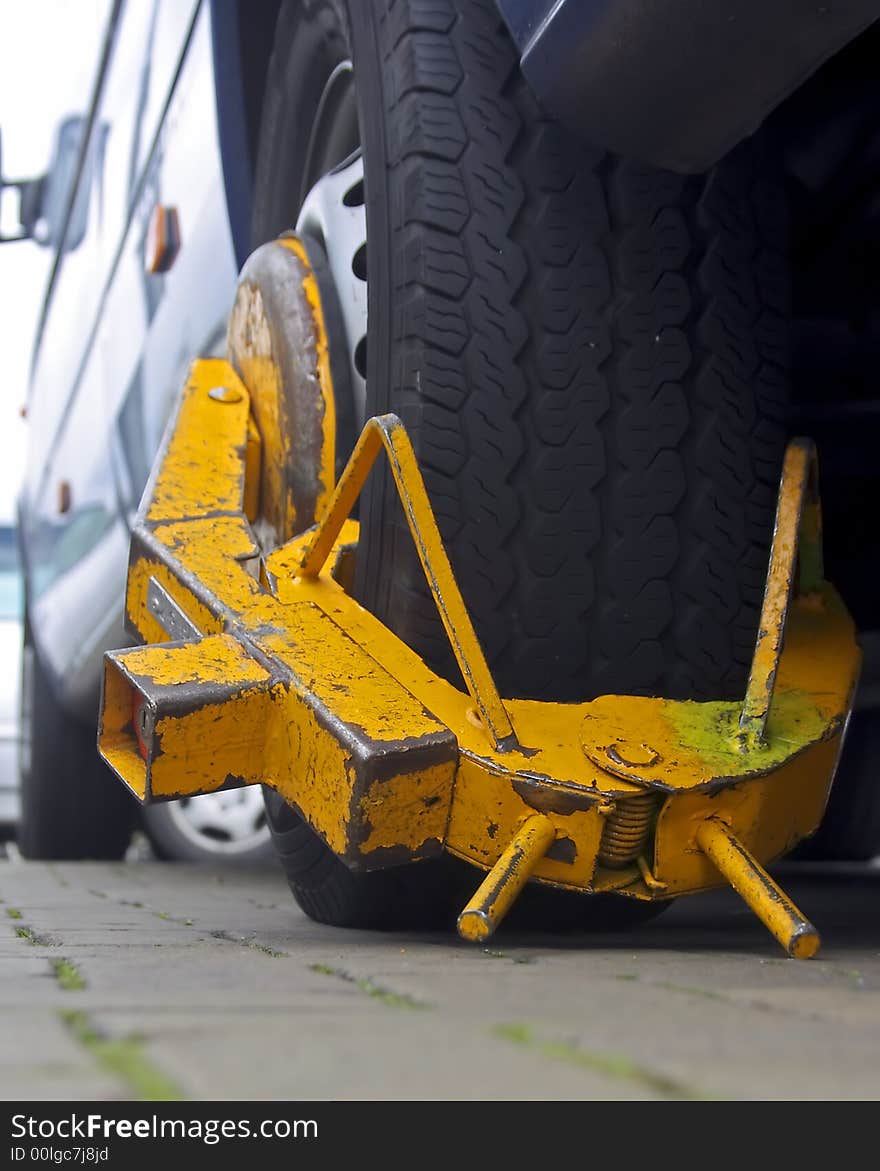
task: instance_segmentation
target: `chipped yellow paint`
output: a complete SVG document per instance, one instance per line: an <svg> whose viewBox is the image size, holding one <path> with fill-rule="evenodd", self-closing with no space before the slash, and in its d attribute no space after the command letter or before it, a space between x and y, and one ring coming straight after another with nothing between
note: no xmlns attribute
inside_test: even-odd
<svg viewBox="0 0 880 1171"><path fill-rule="evenodd" d="M149 522L171 521L186 516L241 512L243 500L245 475L243 457L247 436L249 401L247 391L229 364L220 360L208 359L194 363L167 446L162 456L146 515ZM235 401L218 401L210 397L210 390L221 387L230 388L240 395Z"/></svg>
<svg viewBox="0 0 880 1171"><path fill-rule="evenodd" d="M177 523L157 526L150 535L150 552L162 548L166 551L169 567L177 570L179 575L189 572L198 580L203 601L214 614L218 613L218 607L230 608L237 613L262 599L264 593L250 569L258 562L258 552L253 535L243 515L181 521Z"/></svg>
<svg viewBox="0 0 880 1171"><path fill-rule="evenodd" d="M147 763L139 750L133 727L133 689L131 683L117 667L112 657L105 657L99 730L99 744L102 757L139 800L144 801L148 798Z"/></svg>
<svg viewBox="0 0 880 1171"><path fill-rule="evenodd" d="M179 671L186 676L185 656L169 653L156 661L157 681L139 672L133 681L113 669L114 663L144 671L147 648L133 665L129 651L110 658L100 742L104 757L142 801L215 791L231 785L264 783L279 790L335 851L362 865L370 865L369 852L392 846L415 857L439 851L445 828L454 769L453 762L420 769L414 767L388 780L374 780L363 796L354 784L350 754L326 727L320 713L298 688L266 678L229 680L238 664L230 661L228 677L220 668L216 646L214 679L183 679L194 694L188 706L174 695L171 680ZM146 761L140 754L132 725L133 698L137 691L157 714L148 738L150 749ZM400 792L409 795L405 814L395 798ZM211 686L212 682L225 683L220 696Z"/></svg>
<svg viewBox="0 0 880 1171"><path fill-rule="evenodd" d="M299 259L304 271L302 289L312 313L315 330L316 370L318 384L323 402L323 425L319 476L322 488L316 503L315 520L320 519L334 490L336 475L336 421L335 398L333 390L327 330L316 277L301 241L294 236L280 237L277 243L291 252Z"/></svg>
<svg viewBox="0 0 880 1171"><path fill-rule="evenodd" d="M327 612L333 609L321 603L327 592L344 592L337 582L323 574L318 584L312 579L304 581L298 577L304 550L311 539L310 534L302 534L266 554L265 569L268 588L280 602L285 603L309 598ZM359 522L346 518L341 528L336 544L337 549L352 545L356 547L359 539Z"/></svg>
<svg viewBox="0 0 880 1171"><path fill-rule="evenodd" d="M212 792L223 787L260 783L269 766L264 747L267 725L279 714L271 710L273 700L279 703L284 699L284 687L278 685L273 688L247 688L225 695L219 703L209 703L181 714L170 714L155 721L156 752L149 762L149 791L151 799L176 797L187 794L192 784L197 783L200 792Z"/></svg>
<svg viewBox="0 0 880 1171"><path fill-rule="evenodd" d="M516 743L513 728L498 692L449 563L410 441L397 416L387 415L368 421L302 560L300 572L303 577L317 577L325 563L379 453L385 450L423 570L466 685L488 733L497 750L505 751Z"/></svg>
<svg viewBox="0 0 880 1171"><path fill-rule="evenodd" d="M333 621L307 601L284 607L264 594L250 612L256 619L250 638L257 660L229 633L191 643L137 648L107 656L101 748L104 757L142 800L209 792L232 783L265 783L277 789L335 850L356 864L370 865L369 853L391 846L413 858L439 852L444 837L455 771L452 743L442 726ZM147 711L155 714L154 726L144 736L149 758L141 760L131 722L135 690L145 697ZM236 562L229 562L240 584L256 585ZM403 761L386 779L382 761ZM396 796L408 791L411 804L402 811ZM155 532L174 533L178 526L161 526ZM406 735L400 739L400 720L406 723Z"/></svg>
<svg viewBox="0 0 880 1171"><path fill-rule="evenodd" d="M308 601L290 606L283 616L285 623L283 630L267 626L253 634L254 644L268 656L284 662L308 688L311 695L342 721L360 729L366 739L377 741L414 741L439 729L438 721L335 622Z"/></svg>
<svg viewBox="0 0 880 1171"><path fill-rule="evenodd" d="M677 790L703 788L763 773L788 759L793 752L831 731L820 709L803 693L787 691L777 695L769 734L761 749L746 755L734 744L742 705L729 702L674 702L652 697L605 696L593 702L586 714L580 732L584 752L601 768L637 783Z"/></svg>
<svg viewBox="0 0 880 1171"><path fill-rule="evenodd" d="M319 604L413 694L421 696L426 707L457 734L461 758L447 845L452 851L484 866L494 863L516 819L528 810L510 788L510 774L542 778L543 797L590 794L612 799L644 791L643 784L616 778L591 761L579 746L584 719L605 709L624 713L630 703L639 717L632 721L641 740L646 736L640 705L659 701L602 699L586 705L553 705L522 701L505 701L528 753L515 750L494 758L483 734L467 719L468 697L430 673L421 660L323 575L319 582L295 581L293 574L299 549L307 537L276 553L279 598L307 597ZM782 708L788 706L787 690L793 677L808 677L811 682L812 710L821 709L825 722L818 733L833 738L838 714L846 711L859 663L852 625L842 606L830 596L823 620L807 609L795 608L779 674ZM777 766L781 758L798 750L799 742L789 739L771 751L757 753L749 762L728 741L719 752L719 777L752 771L756 777ZM538 873L549 880L586 887L590 882L601 823L597 822L577 854L590 860L584 871L556 864L551 876L547 859ZM685 727L703 705L669 705L665 713L680 712L682 724L666 719L659 742L664 758L679 760ZM665 779L676 792L685 792L696 783L707 783L706 770L692 757L693 771L679 769ZM625 875L597 875L597 889L619 888L623 881L638 882L639 872L634 868ZM818 813L799 836L811 833L820 816L831 773L829 765L823 771ZM496 814L495 769L503 781L502 798L512 806L507 818ZM800 728L801 744L810 743L804 732L817 733L814 719L811 729ZM716 877L710 870L704 874L704 885L715 885ZM487 824L501 825L493 839L486 834ZM701 802L701 810L715 808L718 798ZM480 760L478 775L472 778L471 759ZM708 724L715 705L708 705L703 720ZM735 721L736 704L729 706L729 720ZM796 804L799 798L789 791L786 802ZM571 814L572 824L587 814ZM351 541L351 528L339 540ZM812 800L798 809L814 808ZM687 871L688 859L679 860Z"/></svg>
<svg viewBox="0 0 880 1171"><path fill-rule="evenodd" d="M269 675L267 670L248 654L236 640L222 634L204 638L196 642L180 643L170 647L156 646L134 647L125 654L126 671L137 679L143 675L153 688L171 688L191 685L194 680L201 686L216 683L225 686L267 682Z"/></svg>
<svg viewBox="0 0 880 1171"><path fill-rule="evenodd" d="M551 786L525 783L526 777L519 778L520 793L514 786L512 777L497 764L461 752L445 846L452 853L485 869L494 866L524 819L540 811L553 823L563 858L541 857L534 869L534 876L550 884L571 889L590 889L604 822L602 799L596 794L586 794L575 787ZM559 808L555 810L549 807L554 800ZM588 804L588 808L577 808L577 803Z"/></svg>
<svg viewBox="0 0 880 1171"><path fill-rule="evenodd" d="M367 835L361 844L362 853L368 853L376 849L399 850L403 843L409 851L418 852L429 842L442 841L445 834L445 816L442 826L437 823L436 808L440 804L444 810L448 810L451 784L451 774L448 764L434 766L374 782L359 803L360 816L367 829Z"/></svg>
<svg viewBox="0 0 880 1171"><path fill-rule="evenodd" d="M229 323L228 350L250 392L253 416L261 441L262 453L258 513L249 514L263 534L277 544L309 526L321 513L335 481L336 416L326 329L317 281L302 243L292 235L265 244L244 268ZM286 396L285 376L294 378L289 365L290 351L280 304L290 281L297 282L302 295L293 310L303 331L302 344L296 352L295 392ZM279 267L279 256L286 253L293 259Z"/></svg>
<svg viewBox="0 0 880 1171"><path fill-rule="evenodd" d="M261 498L261 489L260 480L263 463L262 454L262 442L259 430L251 413L248 419L245 464L245 479L243 501L243 510L249 522L253 524L258 516Z"/></svg>
<svg viewBox="0 0 880 1171"><path fill-rule="evenodd" d="M716 816L704 820L697 833L697 844L784 948L793 958L804 959L812 957L819 949L820 939L817 931L721 820Z"/></svg>
<svg viewBox="0 0 880 1171"><path fill-rule="evenodd" d="M104 756L142 799L213 791L228 784L265 783L277 789L339 856L355 867L380 867L448 851L491 873L465 922L478 934L500 915L527 878L573 890L614 890L643 900L719 886L732 866L719 853L718 824L757 867L792 849L821 819L860 660L852 621L832 588L818 581L774 613L779 637L759 739L738 736L740 704L680 703L651 698L609 697L567 705L500 699L441 543L415 457L399 421L389 416L368 425L316 531L294 536L261 559L246 512L253 516L254 439L244 390L224 363L196 363L155 483L155 496L135 532L129 580L128 615L142 636L157 644L170 641L146 604L149 581L155 578L202 637L189 644L122 651L107 658L100 742ZM371 465L382 449L387 453L417 550L468 687L466 694L432 673L418 656L345 592L326 567L358 539L358 525L347 517ZM598 863L603 830L621 800L654 792L660 813L639 858L615 871ZM206 391L216 384L233 386L232 402L213 401ZM796 542L779 540L773 556L792 561ZM803 513L818 532L812 499L804 496ZM794 531L782 505L782 530ZM785 581L771 564L771 580Z"/></svg>
<svg viewBox="0 0 880 1171"><path fill-rule="evenodd" d="M542 814L534 814L523 822L497 862L461 913L458 919L458 931L461 937L472 942L482 942L493 933L535 870L536 866L556 839L556 830L551 820Z"/></svg>
<svg viewBox="0 0 880 1171"><path fill-rule="evenodd" d="M723 819L760 863L765 865L790 852L797 843L813 833L821 821L840 748L840 734L807 748L796 758L782 765L765 777L724 788L716 794L686 793L667 799L658 818L655 834L653 873L658 880L666 883L670 894L686 894L724 884L724 880L696 844L696 834L701 824L709 817L717 815Z"/></svg>
<svg viewBox="0 0 880 1171"><path fill-rule="evenodd" d="M235 349L243 378L249 390L253 416L260 439L261 469L259 499L265 520L277 539L284 539L298 531L295 503L284 474L291 457L291 440L281 420L281 376L260 288L242 282L238 289L235 307L230 317L230 347Z"/></svg>
<svg viewBox="0 0 880 1171"><path fill-rule="evenodd" d="M147 603L150 580L155 579L174 600L196 629L204 634L217 633L222 629L224 619L220 618L189 590L182 585L179 579L163 561L145 556L132 559L128 573L126 609L143 640L148 643L161 643L171 641L172 637L151 613Z"/></svg>
<svg viewBox="0 0 880 1171"><path fill-rule="evenodd" d="M495 755L481 723L468 717L473 701L444 679L433 674L413 651L352 599L324 572L319 579L296 578L295 571L311 537L306 533L270 555L267 564L275 594L280 602L308 599L330 617L360 645L368 648L372 657L410 692L420 697L425 707L455 733L461 753L485 761L481 766L487 774L496 768L504 777L520 774L532 778L542 778L548 790L569 788L624 797L642 791L637 784L610 777L589 760L580 747L578 732L589 705L561 705L511 699L504 702L514 721L522 743ZM349 544L356 536L357 524L347 521L336 545Z"/></svg>
<svg viewBox="0 0 880 1171"><path fill-rule="evenodd" d="M736 739L744 752L762 743L772 701L797 562L798 541L805 512L808 518L805 551L818 543L820 531L815 448L811 441L799 439L790 442L784 457L769 566L755 649ZM806 594L821 586L821 562L812 568L816 580L807 584Z"/></svg>
<svg viewBox="0 0 880 1171"><path fill-rule="evenodd" d="M181 778L207 792L226 784L229 776L245 777L247 760L252 759L272 681L269 672L228 635L218 634L194 642L133 648L105 661L105 703L100 739L112 749L109 760L141 800L181 794ZM142 725L136 734L134 727L135 710ZM259 770L248 779L259 780ZM144 755L137 739L148 749ZM131 776L122 766L131 766Z"/></svg>
<svg viewBox="0 0 880 1171"><path fill-rule="evenodd" d="M305 728L298 735L296 744L287 745L282 758L294 763L294 775L268 780L306 813L312 823L329 839L327 825L336 820L333 811L346 810L346 831L357 844L362 861L374 850L393 847L419 857L428 843L434 843L437 852L444 837L455 772L454 760L449 756L441 763L418 767L419 753L445 730L423 705L328 616L307 601L278 610L285 622L283 629L266 622L254 636L254 644L270 661L283 662L292 679L292 685L309 711L332 714L332 719L350 728L364 755L402 754L396 775L364 782L369 786L363 794L353 781L350 770L325 769L320 784L326 787L317 802L312 791L306 797L298 761L309 748ZM317 769L311 769L309 785L315 786ZM327 714L318 723L326 729ZM414 754L412 763L407 763L409 750Z"/></svg>
<svg viewBox="0 0 880 1171"><path fill-rule="evenodd" d="M740 704L719 702L689 703L646 697L601 697L588 705L581 734L584 751L598 767L641 784L679 790L706 787L764 774L819 740L836 737L850 708L861 660L852 620L835 590L825 582L815 594L795 599L790 608L784 647L780 655L771 704L761 739L745 751L738 737Z"/></svg>
<svg viewBox="0 0 880 1171"><path fill-rule="evenodd" d="M281 376L272 347L272 335L259 288L241 283L230 322L231 345L236 345L239 354L238 365L251 397L251 408L260 438L260 503L267 523L281 540L296 532L296 511L292 496L286 485L285 471L291 457L291 441L281 421Z"/></svg>

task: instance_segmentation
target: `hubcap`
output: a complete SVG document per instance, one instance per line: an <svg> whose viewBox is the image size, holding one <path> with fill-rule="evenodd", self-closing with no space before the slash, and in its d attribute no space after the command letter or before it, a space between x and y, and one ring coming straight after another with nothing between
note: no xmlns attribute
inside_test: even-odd
<svg viewBox="0 0 880 1171"><path fill-rule="evenodd" d="M256 848L269 838L262 793L259 788L250 786L181 800L168 804L169 816L179 831L201 849L221 855L240 854Z"/></svg>
<svg viewBox="0 0 880 1171"><path fill-rule="evenodd" d="M347 59L336 66L327 79L316 111L303 171L306 188L295 227L297 235L316 242L327 257L329 274L340 310L344 337L338 341L345 346L349 364L355 419L361 424L365 421L367 322L367 242L363 163L358 133L356 93L352 65Z"/></svg>
<svg viewBox="0 0 880 1171"><path fill-rule="evenodd" d="M361 422L365 420L366 398L367 291L367 244L362 155L359 151L321 177L307 194L296 224L297 234L317 241L324 250L341 314L350 371L356 418Z"/></svg>

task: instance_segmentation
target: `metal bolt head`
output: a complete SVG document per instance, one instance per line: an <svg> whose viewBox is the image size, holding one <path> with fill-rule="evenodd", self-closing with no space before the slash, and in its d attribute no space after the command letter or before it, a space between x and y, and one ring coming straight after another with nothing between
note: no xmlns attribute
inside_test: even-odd
<svg viewBox="0 0 880 1171"><path fill-rule="evenodd" d="M659 761L661 755L648 744L622 741L618 741L606 747L606 754L611 761L618 765L631 768L650 767Z"/></svg>
<svg viewBox="0 0 880 1171"><path fill-rule="evenodd" d="M214 386L208 392L209 398L218 402L231 404L241 401L242 397L241 393L237 390L233 388L225 386Z"/></svg>

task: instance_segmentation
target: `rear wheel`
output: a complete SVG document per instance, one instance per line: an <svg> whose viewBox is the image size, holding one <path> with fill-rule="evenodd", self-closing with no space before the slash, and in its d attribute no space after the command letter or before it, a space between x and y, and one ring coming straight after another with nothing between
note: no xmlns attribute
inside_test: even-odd
<svg viewBox="0 0 880 1171"><path fill-rule="evenodd" d="M543 114L519 73L515 51L492 0L373 0L364 4L310 0L282 6L268 77L255 200L256 243L292 226L320 202L326 212L300 222L326 254L338 302L349 309L343 334L353 372L349 393L358 414L358 375L366 374L361 415L396 411L413 441L450 557L502 694L568 702L616 692L721 700L741 696L754 643L784 441L788 337L786 215L776 154L759 134L702 177L680 177L587 148ZM388 476L375 474L362 503L356 587L359 598L436 669L454 679L458 675ZM312 917L343 924L389 915L386 883L419 883L425 864L392 877L352 875L275 799L268 813L296 897ZM335 224L327 179L356 164L364 177L340 188L339 207L364 205L364 248ZM350 305L366 283L368 312L360 330Z"/></svg>
<svg viewBox="0 0 880 1171"><path fill-rule="evenodd" d="M20 767L21 815L18 831L18 844L23 857L41 860L119 859L125 855L135 822L136 808L134 800L117 781L97 753L95 727L78 722L61 706L26 625L22 664Z"/></svg>
<svg viewBox="0 0 880 1171"><path fill-rule="evenodd" d="M315 920L333 925L368 929L435 928L454 927L456 913L473 892L475 872L467 864L445 857L407 866L364 873L351 871L323 842L310 827L276 792L266 789L265 794L267 816L278 855L296 901L305 913Z"/></svg>

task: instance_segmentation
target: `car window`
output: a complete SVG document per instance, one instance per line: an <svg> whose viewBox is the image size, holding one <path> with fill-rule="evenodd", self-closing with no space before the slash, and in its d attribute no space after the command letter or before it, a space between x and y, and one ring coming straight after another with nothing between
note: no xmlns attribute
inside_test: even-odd
<svg viewBox="0 0 880 1171"><path fill-rule="evenodd" d="M22 614L22 587L15 531L12 527L0 527L0 620L18 619Z"/></svg>

